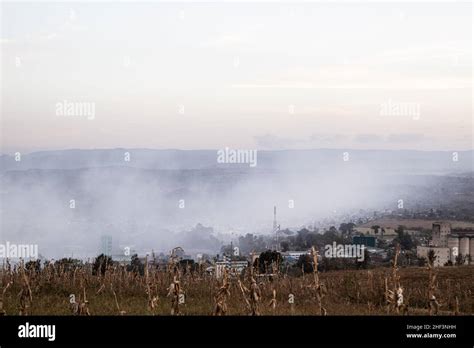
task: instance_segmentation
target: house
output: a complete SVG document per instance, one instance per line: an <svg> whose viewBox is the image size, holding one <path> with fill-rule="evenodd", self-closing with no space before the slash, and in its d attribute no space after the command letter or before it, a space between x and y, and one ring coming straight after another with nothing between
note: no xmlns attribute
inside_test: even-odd
<svg viewBox="0 0 474 348"><path fill-rule="evenodd" d="M370 257L371 262L375 263L380 262L382 262L387 258L388 254L386 250L379 248L373 247L369 247L366 249L369 254L369 259Z"/></svg>
<svg viewBox="0 0 474 348"><path fill-rule="evenodd" d="M383 227L375 228L359 227L355 227L354 230L356 233L361 234L365 236L373 236L379 239L390 241L397 237L398 235L396 231L392 228L387 228Z"/></svg>
<svg viewBox="0 0 474 348"><path fill-rule="evenodd" d="M376 244L376 238L373 236L367 236L362 235L358 236L353 236L352 239L352 243L355 244L365 245L366 246L375 248Z"/></svg>
<svg viewBox="0 0 474 348"><path fill-rule="evenodd" d="M281 255L285 261L292 262L297 262L302 255L310 255L311 253L309 250L307 251L292 251L282 252Z"/></svg>
<svg viewBox="0 0 474 348"><path fill-rule="evenodd" d="M374 230L372 228L362 227L356 227L352 230L357 234L361 234L371 236L369 235L374 235Z"/></svg>
<svg viewBox="0 0 474 348"><path fill-rule="evenodd" d="M205 270L211 273L215 273L216 278L221 278L224 274L225 269L230 276L239 276L249 265L248 261L238 261L222 260L215 263L214 267L209 267Z"/></svg>

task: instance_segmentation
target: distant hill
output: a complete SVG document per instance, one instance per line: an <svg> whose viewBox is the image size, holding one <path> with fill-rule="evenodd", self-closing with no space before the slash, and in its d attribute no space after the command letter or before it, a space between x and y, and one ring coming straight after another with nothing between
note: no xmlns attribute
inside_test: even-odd
<svg viewBox="0 0 474 348"><path fill-rule="evenodd" d="M189 248L217 248L216 241L195 226L199 223L223 234L270 233L273 225L273 207L277 206L278 213L277 220L283 229L324 220L329 217L361 211L397 210L400 198L407 210L436 208L449 211L461 220L472 219L474 203L474 183L470 175L472 151L458 153L459 161L454 163L450 152L389 151L349 151L349 161L343 161L343 150L258 151L257 167L251 167L247 164L217 163L217 151L210 150L188 151L174 150L115 149L111 150L72 150L39 152L23 155L19 163L11 156L0 156L0 239L12 241L39 244L42 255L62 255L71 244L94 255L98 249L101 234L113 235L115 248L130 245L143 249L165 250L182 244ZM124 152L130 152L130 162L124 161ZM188 230L184 237L178 234Z"/></svg>
<svg viewBox="0 0 474 348"><path fill-rule="evenodd" d="M246 164L223 164L217 163L217 150L165 150L143 149L107 149L85 150L78 149L34 152L29 154L22 154L21 162L16 162L12 155L0 155L0 171L38 169L72 169L117 166L124 166L144 169L163 170L176 170L222 168L242 168L250 171L273 169L280 171L321 170L335 170L349 168L356 170L362 169L400 174L458 174L468 175L474 171L474 151L458 151L458 161L453 161L453 153L449 151L423 151L355 150L324 149L304 150L258 151L258 162L256 168L251 168ZM346 150L349 155L349 161L343 161L343 154ZM130 155L130 162L124 161L124 155L127 151Z"/></svg>

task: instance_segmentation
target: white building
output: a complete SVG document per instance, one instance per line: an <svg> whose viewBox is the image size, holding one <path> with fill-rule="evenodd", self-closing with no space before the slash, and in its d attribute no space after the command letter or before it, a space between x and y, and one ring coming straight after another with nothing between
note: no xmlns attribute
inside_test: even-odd
<svg viewBox="0 0 474 348"><path fill-rule="evenodd" d="M417 247L417 255L420 257L426 257L428 250L433 248L441 260L435 262L442 266L449 260L455 264L457 255L461 255L465 257L465 263L469 263L469 256L471 259L471 265L474 261L474 229L452 229L450 224L445 222L438 222L433 223L432 234L432 239L429 247ZM445 259L447 253L448 258L446 261Z"/></svg>
<svg viewBox="0 0 474 348"><path fill-rule="evenodd" d="M450 259L451 261L451 249L447 247L438 247L422 246L418 246L417 249L417 256L428 260L428 254L430 250L433 250L435 254L435 258L434 265L436 267L444 266Z"/></svg>
<svg viewBox="0 0 474 348"><path fill-rule="evenodd" d="M110 256L112 255L112 236L108 235L102 235L100 241L100 253L105 255Z"/></svg>
<svg viewBox="0 0 474 348"><path fill-rule="evenodd" d="M227 270L228 274L232 276L237 276L241 274L244 269L248 267L248 261L217 261L214 268L215 272L216 278L220 278L224 275L224 271Z"/></svg>

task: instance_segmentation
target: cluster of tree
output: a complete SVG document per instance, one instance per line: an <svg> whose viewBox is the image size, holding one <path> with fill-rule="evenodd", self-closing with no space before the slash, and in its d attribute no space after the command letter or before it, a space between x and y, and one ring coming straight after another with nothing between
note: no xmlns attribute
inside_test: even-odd
<svg viewBox="0 0 474 348"><path fill-rule="evenodd" d="M335 226L331 226L326 232L321 233L317 230L309 230L304 228L296 232L287 229L280 231L280 247L282 252L293 250L306 250L314 246L321 248L336 241L336 243L350 243L351 239L350 235L356 225L353 223L341 223L338 230ZM252 252L260 253L268 249L270 245L274 244L274 235L262 236L256 236L249 233L244 236L240 236L238 240L238 244L241 254L247 255ZM225 245L220 252L231 254L230 245Z"/></svg>
<svg viewBox="0 0 474 348"><path fill-rule="evenodd" d="M108 256L101 254L95 260L93 266L93 274L104 274L107 267L113 264L114 261ZM129 265L127 265L126 270L143 276L145 271L145 265L143 261L139 258L137 254L131 255L131 260ZM200 265L191 259L181 259L175 266L184 274L189 271L192 272L197 271Z"/></svg>
<svg viewBox="0 0 474 348"><path fill-rule="evenodd" d="M354 228L356 225L353 223L341 223L339 227L339 231L344 235L350 234L352 233Z"/></svg>
<svg viewBox="0 0 474 348"><path fill-rule="evenodd" d="M238 244L240 253L248 255L252 252L261 252L266 250L270 242L271 237L267 236L256 236L252 234L248 233L244 236L240 236L238 240Z"/></svg>
<svg viewBox="0 0 474 348"><path fill-rule="evenodd" d="M185 273L190 272L191 274L199 270L199 264L194 261L195 260L189 259L183 259L178 262L177 266L183 274L187 274Z"/></svg>
<svg viewBox="0 0 474 348"><path fill-rule="evenodd" d="M370 262L370 256L367 250L365 250L363 260L360 260L352 258L335 258L323 257L318 264L318 271L324 272L336 270L355 269L368 269ZM314 263L313 259L310 254L305 254L300 256L295 266L301 270L305 273L312 273L314 270Z"/></svg>
<svg viewBox="0 0 474 348"><path fill-rule="evenodd" d="M55 269L55 270L60 271L60 270L68 272L68 271L72 271L76 268L83 265L83 263L81 260L70 258L63 258L58 260L53 263ZM25 268L28 270L33 270L39 273L42 267L40 258L36 260L31 260L25 263ZM43 267L49 267L52 263L51 261L44 261Z"/></svg>
<svg viewBox="0 0 474 348"><path fill-rule="evenodd" d="M416 243L413 239L409 234L405 232L406 227L401 225L400 224L396 230L397 234L397 236L393 242L399 244L402 250L411 250L416 248Z"/></svg>
<svg viewBox="0 0 474 348"><path fill-rule="evenodd" d="M454 263L450 260L447 261L445 265L446 266L451 266L455 265L458 266L465 265L466 263L470 264L472 260L471 255L467 254L467 255L458 254L455 258Z"/></svg>
<svg viewBox="0 0 474 348"><path fill-rule="evenodd" d="M328 231L321 233L317 230L311 231L305 228L300 230L295 233L287 229L280 231L280 247L283 252L291 250L307 250L313 246L324 247L324 245L331 244L335 241L338 243L350 242L349 234L353 231L355 224L351 223L342 223L339 228L339 231L335 226L330 227ZM262 252L268 249L268 247L274 243L274 236L256 236L249 233L244 236L240 236L238 240L238 244L241 254L248 254L252 252ZM230 248L227 244L226 248Z"/></svg>
<svg viewBox="0 0 474 348"><path fill-rule="evenodd" d="M471 257L470 255L466 255L458 254L455 258L454 263L450 260L447 261L444 266L454 266L452 265L460 266L471 262ZM419 258L418 261L419 261L418 265L420 266L424 266L428 263L434 265L435 262L438 257L433 249L430 249L427 254L427 258Z"/></svg>
<svg viewBox="0 0 474 348"><path fill-rule="evenodd" d="M113 264L113 261L111 257L104 254L100 254L99 256L95 258L92 269L94 275L100 275L98 274L104 275L108 267Z"/></svg>
<svg viewBox="0 0 474 348"><path fill-rule="evenodd" d="M253 266L260 274L267 273L273 273L277 270L279 270L281 265L282 265L283 259L280 253L276 251L268 250L261 253L258 258L255 259Z"/></svg>
<svg viewBox="0 0 474 348"><path fill-rule="evenodd" d="M37 272L40 272L41 268L41 260L37 259L39 260L32 260L25 263L25 267L28 271L29 270Z"/></svg>
<svg viewBox="0 0 474 348"><path fill-rule="evenodd" d="M334 242L343 244L341 243L347 242L347 237L339 233L335 227L331 227L329 230L323 233L319 233L316 231L311 231L307 229L303 229L299 231L293 236L289 236L281 242L282 251L283 249L290 250L307 250L314 246L320 248L324 248L325 245L330 244Z"/></svg>
<svg viewBox="0 0 474 348"><path fill-rule="evenodd" d="M303 271L305 273L312 273L314 270L314 264L313 260L310 255L306 254L300 256L296 264L296 268L297 267Z"/></svg>
<svg viewBox="0 0 474 348"><path fill-rule="evenodd" d="M144 275L144 271L145 267L144 263L140 260L137 254L135 254L131 256L131 260L130 265L127 266L127 271L129 272L133 272L137 274Z"/></svg>

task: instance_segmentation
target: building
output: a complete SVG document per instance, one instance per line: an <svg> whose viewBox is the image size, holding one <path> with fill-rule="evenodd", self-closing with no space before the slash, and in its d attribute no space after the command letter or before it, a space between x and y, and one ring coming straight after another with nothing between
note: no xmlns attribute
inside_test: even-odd
<svg viewBox="0 0 474 348"><path fill-rule="evenodd" d="M440 258L443 259L436 263L442 263L443 266L448 260L455 264L458 255L461 255L465 257L464 263L474 263L474 243L474 229L452 229L450 224L445 222L434 222L432 230L432 239L429 246L421 247L417 247L417 255L420 257L426 257L427 253L427 250L432 249L439 254ZM445 258L447 252L447 261Z"/></svg>
<svg viewBox="0 0 474 348"><path fill-rule="evenodd" d="M384 249L373 247L367 247L367 249L366 249L369 254L370 260L373 264L374 263L382 262L387 259L388 255L387 251Z"/></svg>
<svg viewBox="0 0 474 348"><path fill-rule="evenodd" d="M376 229L364 227L357 227L353 229L357 233L362 234L366 236L372 236L382 240L390 241L394 239L394 238L398 236L397 232L392 228L388 228L380 227Z"/></svg>
<svg viewBox="0 0 474 348"><path fill-rule="evenodd" d="M442 247L448 247L447 238L448 240L447 236L451 233L451 226L449 223L441 222L437 222L432 224L432 244L433 246Z"/></svg>
<svg viewBox="0 0 474 348"><path fill-rule="evenodd" d="M440 247L422 246L418 246L417 249L417 256L428 260L428 254L430 250L433 250L435 254L434 266L437 267L444 266L447 262L451 260L451 252L450 248L446 247Z"/></svg>
<svg viewBox="0 0 474 348"><path fill-rule="evenodd" d="M461 255L465 257L464 263L474 264L474 229L453 229L447 237L447 245L450 247L453 259L452 261L454 262L456 255Z"/></svg>
<svg viewBox="0 0 474 348"><path fill-rule="evenodd" d="M282 252L281 255L282 256L284 260L291 262L297 262L302 255L309 255L312 253L309 251L288 251L286 252Z"/></svg>
<svg viewBox="0 0 474 348"><path fill-rule="evenodd" d="M359 236L353 236L352 240L353 244L365 245L366 246L375 248L376 246L376 240L374 236L367 236L361 235Z"/></svg>
<svg viewBox="0 0 474 348"><path fill-rule="evenodd" d="M100 249L99 253L102 254L109 256L113 255L112 254L112 236L110 235L102 235L100 241Z"/></svg>
<svg viewBox="0 0 474 348"><path fill-rule="evenodd" d="M227 270L228 274L232 276L238 276L247 268L249 264L248 261L234 261L225 260L221 261L216 262L214 267L216 278L220 278L224 275L224 271ZM210 271L212 272L212 268Z"/></svg>

